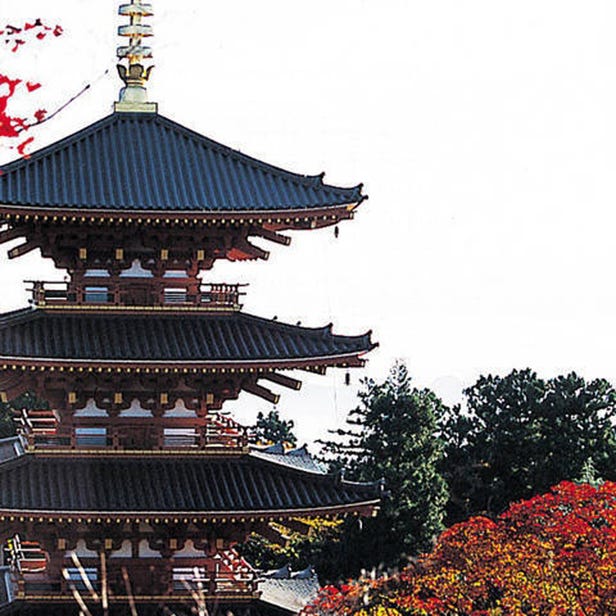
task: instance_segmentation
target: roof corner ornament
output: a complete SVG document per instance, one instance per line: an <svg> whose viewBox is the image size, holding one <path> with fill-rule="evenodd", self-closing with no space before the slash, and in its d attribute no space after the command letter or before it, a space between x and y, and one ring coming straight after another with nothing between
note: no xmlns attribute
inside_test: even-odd
<svg viewBox="0 0 616 616"><path fill-rule="evenodd" d="M130 23L118 27L118 36L129 37L129 45L117 47L117 56L120 61L128 60L128 67L123 64L117 64L118 73L125 85L120 91L118 100L114 106L114 111L125 112L157 112L157 103L148 102L146 85L154 65L145 67L142 60L152 58L152 49L142 44L143 38L153 36L151 25L142 23L143 18L153 15L151 5L138 2L131 3L119 5L119 15L130 17Z"/></svg>

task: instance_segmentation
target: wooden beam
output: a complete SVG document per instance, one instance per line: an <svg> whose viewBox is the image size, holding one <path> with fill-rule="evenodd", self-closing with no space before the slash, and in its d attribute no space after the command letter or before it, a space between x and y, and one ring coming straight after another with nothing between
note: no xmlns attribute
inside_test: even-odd
<svg viewBox="0 0 616 616"><path fill-rule="evenodd" d="M298 519L289 519L282 522L281 523L283 526L293 531L303 535L307 535L311 529L310 525Z"/></svg>
<svg viewBox="0 0 616 616"><path fill-rule="evenodd" d="M26 254L39 247L38 241L29 240L24 243L19 245L8 251L8 255L10 259L12 259Z"/></svg>
<svg viewBox="0 0 616 616"><path fill-rule="evenodd" d="M245 238L239 238L234 247L242 251L251 256L265 260L269 258L270 253L251 243Z"/></svg>
<svg viewBox="0 0 616 616"><path fill-rule="evenodd" d="M308 372L316 373L317 374L324 375L326 374L327 366L323 365L315 365L311 366L300 367L299 368Z"/></svg>
<svg viewBox="0 0 616 616"><path fill-rule="evenodd" d="M274 393L268 389L259 385L255 383L250 383L243 385L243 389L248 392L259 397L260 397L273 404L277 404L279 400L280 396Z"/></svg>
<svg viewBox="0 0 616 616"><path fill-rule="evenodd" d="M279 532L267 523L259 523L253 527L253 532L263 537L269 541L275 544L283 546L287 544L287 538L283 534Z"/></svg>
<svg viewBox="0 0 616 616"><path fill-rule="evenodd" d="M29 390L31 383L20 374L7 374L6 372L0 376L0 399L2 402L6 402Z"/></svg>
<svg viewBox="0 0 616 616"><path fill-rule="evenodd" d="M5 371L0 374L0 388L4 389L9 388L17 384L22 380L23 376L19 373Z"/></svg>
<svg viewBox="0 0 616 616"><path fill-rule="evenodd" d="M0 244L2 244L17 238L22 237L26 235L26 228L23 226L19 226L10 228L0 232Z"/></svg>
<svg viewBox="0 0 616 616"><path fill-rule="evenodd" d="M283 235L272 230L266 229L262 227L257 227L253 229L253 234L278 244L287 246L291 244L291 238L287 236Z"/></svg>
<svg viewBox="0 0 616 616"><path fill-rule="evenodd" d="M286 387L290 389L299 390L302 385L301 381L282 374L274 373L266 373L260 377L282 386Z"/></svg>

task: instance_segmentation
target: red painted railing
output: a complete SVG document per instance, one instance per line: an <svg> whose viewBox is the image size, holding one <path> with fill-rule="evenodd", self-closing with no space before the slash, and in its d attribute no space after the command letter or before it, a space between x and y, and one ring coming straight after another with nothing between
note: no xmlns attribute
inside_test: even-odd
<svg viewBox="0 0 616 616"><path fill-rule="evenodd" d="M107 306L162 306L171 307L194 306L215 309L240 309L240 296L246 294L241 289L245 284L211 283L190 283L185 279L162 279L154 281L148 279L148 284L137 293L128 279L106 277L86 278L83 285L77 285L64 281L24 281L32 286L27 289L32 295L31 303L38 306L96 305Z"/></svg>

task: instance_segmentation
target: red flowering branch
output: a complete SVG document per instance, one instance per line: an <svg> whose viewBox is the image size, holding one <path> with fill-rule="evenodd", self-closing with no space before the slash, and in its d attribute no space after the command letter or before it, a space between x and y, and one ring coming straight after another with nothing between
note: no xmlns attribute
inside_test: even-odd
<svg viewBox="0 0 616 616"><path fill-rule="evenodd" d="M0 29L0 36L3 38L4 44L8 46L12 52L15 52L30 39L34 37L39 40L43 40L49 33L57 37L63 33L62 27L58 25L51 27L43 23L39 17L33 22L27 22L22 26L16 26L9 24L5 25L3 29Z"/></svg>
<svg viewBox="0 0 616 616"><path fill-rule="evenodd" d="M41 87L40 83L28 81L0 73L0 138L20 141L22 133L45 119L46 109L37 109L30 118L14 115L9 111L9 103L19 90L29 94ZM30 41L41 41L48 36L59 37L63 32L61 26L57 25L53 27L43 23L40 18L22 25L6 24L0 31L0 39L6 49L13 53L17 52ZM33 141L33 137L29 137L14 146L20 155L26 156L25 148Z"/></svg>

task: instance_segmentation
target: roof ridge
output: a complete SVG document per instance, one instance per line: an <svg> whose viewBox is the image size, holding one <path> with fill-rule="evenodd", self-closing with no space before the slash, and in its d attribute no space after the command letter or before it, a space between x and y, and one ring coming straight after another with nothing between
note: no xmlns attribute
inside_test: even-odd
<svg viewBox="0 0 616 616"><path fill-rule="evenodd" d="M0 166L0 203L3 207L46 208L95 211L166 212L259 212L266 215L274 212L315 211L318 217L320 208L333 208L341 218L349 218L348 207L363 202L362 184L347 188L323 183L323 174L304 175L264 161L226 145L157 113L137 113L115 112L29 155ZM145 176L142 183L134 183L135 174ZM165 181L156 180L163 174Z"/></svg>
<svg viewBox="0 0 616 616"><path fill-rule="evenodd" d="M235 313L233 313L245 318L250 318L269 325L282 326L294 330L299 330L319 332L323 334L329 333L332 336L339 338L354 340L358 340L372 337L371 336L374 330L370 329L363 333L354 335L337 334L333 332L333 323L330 322L322 326L315 326L311 327L299 324L294 324L274 319L270 319L249 313L240 311ZM379 344L377 343L373 343L372 349ZM224 315L228 316L232 315Z"/></svg>
<svg viewBox="0 0 616 616"><path fill-rule="evenodd" d="M269 325L280 326L295 330L319 331L323 333L326 333L328 329L331 329L331 323L324 326L317 326L311 327L289 323L272 318L263 317L245 312L241 311L234 313L243 318L250 319Z"/></svg>
<svg viewBox="0 0 616 616"><path fill-rule="evenodd" d="M360 482L347 480L342 477L340 472L325 472L302 468L270 458L277 454L268 454L254 451L250 451L244 456L254 458L259 460L266 464L284 468L301 474L307 473L321 481L330 481L334 480L344 486L360 488L377 488L381 489L382 481Z"/></svg>
<svg viewBox="0 0 616 616"><path fill-rule="evenodd" d="M66 147L71 145L77 141L77 135L81 140L103 129L113 121L118 113L112 113L60 139L33 152L26 157L21 157L0 166L3 175L11 173L48 155L61 150Z"/></svg>
<svg viewBox="0 0 616 616"><path fill-rule="evenodd" d="M324 176L324 172L313 175L300 174L266 162L222 143L174 121L161 114L156 114L156 119L161 122L167 124L176 131L183 133L198 140L206 141L209 146L223 154L228 154L237 158L241 162L254 168L261 169L265 168L283 176L287 176L291 181L295 181L309 187L321 186L325 189L341 190L345 191L361 189L363 186L363 182L348 188L325 184L323 181Z"/></svg>
<svg viewBox="0 0 616 616"><path fill-rule="evenodd" d="M29 306L11 311L6 313L0 313L0 325L10 324L14 322L19 322L20 320L24 320L28 317L35 316L35 312L36 313L40 311L32 306Z"/></svg>
<svg viewBox="0 0 616 616"><path fill-rule="evenodd" d="M97 132L104 129L107 125L127 119L153 121L195 140L205 142L208 146L222 154L232 155L242 163L257 169L264 169L278 174L290 180L307 187L321 187L325 189L338 191L361 190L363 183L348 187L330 185L323 182L324 172L313 175L301 174L258 159L237 149L233 148L183 125L159 113L139 113L113 112L108 115L83 128L77 130L57 141L41 148L32 153L27 157L18 158L0 166L3 173L10 173L49 154L52 154L77 141L77 137L82 140Z"/></svg>

